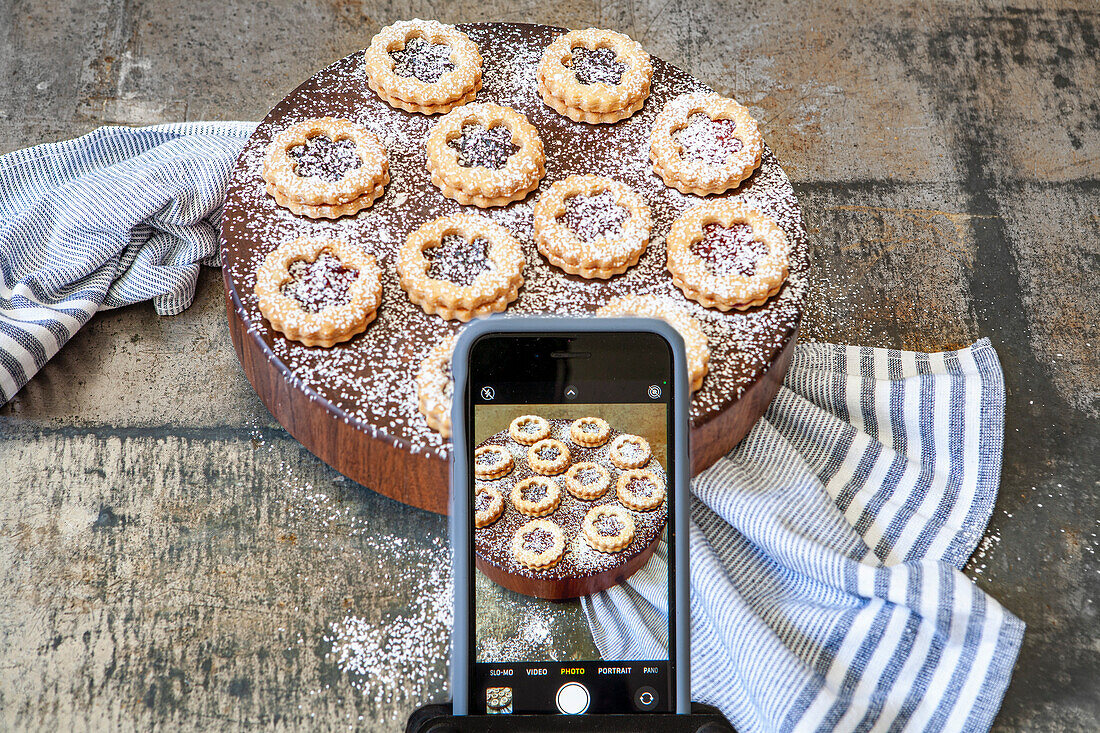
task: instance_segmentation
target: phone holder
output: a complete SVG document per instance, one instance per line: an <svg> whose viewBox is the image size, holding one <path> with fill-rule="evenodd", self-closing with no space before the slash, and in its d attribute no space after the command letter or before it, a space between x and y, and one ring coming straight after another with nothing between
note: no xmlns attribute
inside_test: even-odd
<svg viewBox="0 0 1100 733"><path fill-rule="evenodd" d="M553 733L561 731L612 733L635 733L641 730L654 733L736 733L735 729L715 707L692 702L692 712L687 715L659 714L543 715L518 715L514 714L454 716L451 703L425 705L415 711L409 719L405 733Z"/></svg>

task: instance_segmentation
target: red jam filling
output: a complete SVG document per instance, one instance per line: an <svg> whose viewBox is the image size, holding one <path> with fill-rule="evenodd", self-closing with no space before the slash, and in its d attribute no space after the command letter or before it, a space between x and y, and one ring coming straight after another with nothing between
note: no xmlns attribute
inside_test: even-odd
<svg viewBox="0 0 1100 733"><path fill-rule="evenodd" d="M434 83L455 69L455 65L450 61L451 47L446 44L435 44L422 37L416 37L407 41L404 48L388 52L394 62L393 70L396 75L404 77L413 77L424 83Z"/></svg>
<svg viewBox="0 0 1100 733"><path fill-rule="evenodd" d="M482 167L492 169L504 168L510 157L520 148L512 142L512 134L508 127L500 125L490 128L475 123L463 126L461 135L447 143L458 152L458 163L464 167Z"/></svg>
<svg viewBox="0 0 1100 733"><path fill-rule="evenodd" d="M568 228L583 242L588 242L600 237L621 233L623 223L629 218L629 210L615 203L611 192L604 191L594 196L574 195L565 200L565 213L561 218Z"/></svg>
<svg viewBox="0 0 1100 733"><path fill-rule="evenodd" d="M719 277L732 276L752 277L755 273L757 261L768 252L765 244L753 238L751 227L745 223L736 223L727 229L716 222L703 227L703 238L692 245L691 251L703 261L710 272Z"/></svg>
<svg viewBox="0 0 1100 733"><path fill-rule="evenodd" d="M572 59L569 64L578 82L584 85L603 83L611 85L618 85L621 81L627 65L616 60L616 55L613 49L609 48L588 49L583 47L576 47L571 50Z"/></svg>
<svg viewBox="0 0 1100 733"><path fill-rule="evenodd" d="M430 264L427 274L430 279L448 281L461 287L470 286L481 273L492 267L487 253L489 244L487 240L480 238L469 240L462 236L451 234L443 237L439 245L424 250L423 254Z"/></svg>
<svg viewBox="0 0 1100 733"><path fill-rule="evenodd" d="M606 537L612 537L617 536L624 530L624 525L618 517L612 515L602 514L593 521L593 526L599 535Z"/></svg>
<svg viewBox="0 0 1100 733"><path fill-rule="evenodd" d="M523 547L527 550L535 554L540 554L545 552L553 546L553 537L550 532L540 527L533 530L525 535L523 543Z"/></svg>
<svg viewBox="0 0 1100 733"><path fill-rule="evenodd" d="M656 488L651 480L644 479L632 479L627 483L626 487L629 492L637 496L644 497L652 496Z"/></svg>
<svg viewBox="0 0 1100 733"><path fill-rule="evenodd" d="M357 270L346 267L335 257L325 251L313 262L298 260L290 264L289 271L291 278L282 288L283 294L297 301L302 309L308 312L317 312L328 308L341 306L350 302L350 287L359 274Z"/></svg>
<svg viewBox="0 0 1100 733"><path fill-rule="evenodd" d="M697 113L690 117L687 126L673 133L673 139L681 146L681 158L716 165L724 164L730 155L742 149L743 143L735 134L736 122L728 119L713 120L705 114Z"/></svg>
<svg viewBox="0 0 1100 733"><path fill-rule="evenodd" d="M350 139L334 141L323 134L308 139L306 143L288 148L287 153L294 161L293 172L298 176L304 178L314 177L329 182L334 182L343 178L348 170L360 168L363 163L356 151L356 143Z"/></svg>

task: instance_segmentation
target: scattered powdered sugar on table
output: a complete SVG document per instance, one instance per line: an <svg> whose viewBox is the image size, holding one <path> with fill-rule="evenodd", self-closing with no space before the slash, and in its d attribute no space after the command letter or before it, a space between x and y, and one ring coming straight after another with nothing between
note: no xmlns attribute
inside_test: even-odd
<svg viewBox="0 0 1100 733"><path fill-rule="evenodd" d="M759 309L726 313L708 309L684 298L665 269L664 238L674 217L705 199L668 188L652 171L648 155L649 130L658 111L677 93L707 91L705 85L655 58L652 93L639 113L615 125L588 125L565 119L543 103L537 92L535 70L552 34L505 24L463 26L484 57L483 86L476 98L520 110L539 131L545 147L547 171L539 190L573 173L591 173L622 181L637 190L652 210L653 228L650 244L636 266L609 281L589 281L565 274L548 264L534 246L532 205L540 192L505 207L481 210L447 199L431 184L426 169L425 139L439 118L397 110L380 101L364 82L361 52L329 66L281 102L249 141L233 179L223 221L223 258L249 332L264 343L272 361L286 366L294 384L313 398L324 400L370 435L390 438L410 452L448 457L451 443L429 428L417 408L415 376L421 361L439 339L460 329L461 323L423 314L398 285L394 254L407 235L429 219L463 211L485 216L509 229L521 243L526 259L523 288L506 313L589 314L618 294L650 294L670 298L700 321L711 348L710 372L692 401L691 420L699 425L725 409L761 376L790 337L799 320L809 258L805 231L791 185L770 150L765 147L761 168L731 196L761 209L779 223L793 245L791 273L781 293ZM304 235L341 238L375 256L382 269L383 297L377 320L360 336L330 349L306 347L275 334L259 312L253 292L255 272L265 255L284 241ZM335 221L306 219L279 208L266 193L260 173L267 142L281 129L307 118L342 115L368 128L382 139L388 151L391 181L382 197L368 210Z"/></svg>

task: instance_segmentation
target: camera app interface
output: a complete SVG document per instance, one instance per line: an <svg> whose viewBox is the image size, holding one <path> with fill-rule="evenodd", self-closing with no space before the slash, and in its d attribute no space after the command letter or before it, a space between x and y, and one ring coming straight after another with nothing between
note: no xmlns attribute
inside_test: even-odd
<svg viewBox="0 0 1100 733"><path fill-rule="evenodd" d="M522 386L475 384L472 432L474 592L473 629L474 646L471 712L492 714L531 713L669 712L672 708L668 650L651 651L642 658L603 658L587 620L595 613L603 629L616 608L606 595L653 560L668 587L668 566L664 560L671 509L668 434L670 401L668 382L641 380L559 385L560 401L524 402Z"/></svg>

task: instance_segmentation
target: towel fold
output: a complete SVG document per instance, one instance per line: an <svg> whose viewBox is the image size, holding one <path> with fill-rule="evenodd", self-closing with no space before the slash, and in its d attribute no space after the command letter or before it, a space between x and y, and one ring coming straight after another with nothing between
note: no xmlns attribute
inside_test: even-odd
<svg viewBox="0 0 1100 733"><path fill-rule="evenodd" d="M105 127L77 139L33 147L0 156L0 405L5 403L98 311L152 299L159 315L175 315L191 304L201 263L218 265L218 225L226 187L234 163L256 123L184 123L143 128Z"/></svg>

